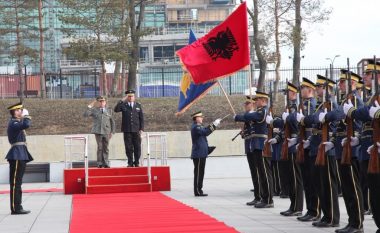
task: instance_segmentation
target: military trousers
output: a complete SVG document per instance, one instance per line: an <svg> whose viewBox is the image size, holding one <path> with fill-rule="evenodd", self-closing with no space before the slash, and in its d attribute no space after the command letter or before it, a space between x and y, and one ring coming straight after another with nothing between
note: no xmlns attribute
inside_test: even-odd
<svg viewBox="0 0 380 233"><path fill-rule="evenodd" d="M359 162L360 182L361 190L362 190L363 198L364 211L369 211L370 209L370 203L369 199L370 193L369 195L368 178L368 168L369 160L363 160Z"/></svg>
<svg viewBox="0 0 380 233"><path fill-rule="evenodd" d="M287 196L289 195L290 181L290 176L289 176L291 165L289 160L280 160L279 162L278 160L279 173L281 190L280 195L284 195Z"/></svg>
<svg viewBox="0 0 380 233"><path fill-rule="evenodd" d="M261 192L260 185L260 180L258 170L258 162L259 162L257 158L253 153L254 152L251 152L247 153L247 158L250 170L251 178L253 183L254 191L254 199L258 201L262 200L261 199L261 195L260 190Z"/></svg>
<svg viewBox="0 0 380 233"><path fill-rule="evenodd" d="M26 166L27 161L21 160L8 160L9 164L9 173L10 195L10 207L12 212L18 211L23 209L22 204L22 182Z"/></svg>
<svg viewBox="0 0 380 233"><path fill-rule="evenodd" d="M314 217L320 216L320 210L321 208L319 198L317 192L316 185L318 180L317 177L316 168L315 164L316 156L311 156L309 150L305 148L304 153L304 162L300 164L302 176L303 185L305 194L306 206L307 210L307 214Z"/></svg>
<svg viewBox="0 0 380 233"><path fill-rule="evenodd" d="M264 203L269 204L273 203L273 180L271 168L271 158L269 157L263 157L262 152L262 150L254 150L253 153L256 158L258 161L258 170L260 182L261 197L261 201Z"/></svg>
<svg viewBox="0 0 380 233"><path fill-rule="evenodd" d="M334 156L329 156L325 154L325 158L326 164L323 166L316 166L318 180L317 185L318 195L320 200L322 212L323 214L322 221L332 224L339 224L340 218L340 212L339 210L337 177L336 160Z"/></svg>
<svg viewBox="0 0 380 233"><path fill-rule="evenodd" d="M279 195L281 191L282 186L281 185L281 179L280 175L279 162L278 160L273 160L272 158L271 165L272 169L273 183L273 189L274 195Z"/></svg>
<svg viewBox="0 0 380 233"><path fill-rule="evenodd" d="M370 195L370 203L373 215L374 221L379 230L380 228L380 181L380 174L370 174L369 172L368 177L368 184Z"/></svg>
<svg viewBox="0 0 380 233"><path fill-rule="evenodd" d="M193 158L194 170L194 195L198 195L203 194L203 184L206 161L206 158Z"/></svg>
<svg viewBox="0 0 380 233"><path fill-rule="evenodd" d="M363 208L363 200L362 193L359 180L359 164L357 159L352 159L351 165L341 164L341 160L337 160L338 162L339 171L341 179L342 189L343 198L345 203L347 212L349 217L348 219L348 223L351 227L356 228L362 228L363 226L364 215Z"/></svg>
<svg viewBox="0 0 380 233"><path fill-rule="evenodd" d="M95 134L95 138L97 143L97 165L100 166L109 166L109 159L108 161L109 153L109 142L110 138L109 135L103 134Z"/></svg>
<svg viewBox="0 0 380 233"><path fill-rule="evenodd" d="M303 184L301 170L300 166L296 161L296 153L289 153L288 159L289 158L290 171L287 175L289 178L289 196L291 203L289 209L290 210L294 212L298 212L298 211L302 212L303 208Z"/></svg>
<svg viewBox="0 0 380 233"><path fill-rule="evenodd" d="M138 166L141 155L141 137L139 132L124 132L124 140L125 148L129 166L134 166L132 165Z"/></svg>

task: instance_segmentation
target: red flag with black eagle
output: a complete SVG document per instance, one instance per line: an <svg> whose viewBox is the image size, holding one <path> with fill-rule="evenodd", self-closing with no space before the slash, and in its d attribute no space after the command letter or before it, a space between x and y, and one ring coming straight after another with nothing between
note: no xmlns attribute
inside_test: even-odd
<svg viewBox="0 0 380 233"><path fill-rule="evenodd" d="M176 52L180 59L184 69L190 74L195 84L203 83L227 76L245 67L250 63L249 53L249 48L247 8L245 1L223 22L214 28L207 34L193 43L181 49Z"/></svg>

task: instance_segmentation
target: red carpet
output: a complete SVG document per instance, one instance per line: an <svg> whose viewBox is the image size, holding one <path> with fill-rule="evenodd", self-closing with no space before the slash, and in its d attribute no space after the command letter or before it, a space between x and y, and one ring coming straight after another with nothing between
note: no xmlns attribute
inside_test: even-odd
<svg viewBox="0 0 380 233"><path fill-rule="evenodd" d="M53 188L50 188L46 189L34 189L26 190L22 190L23 193L35 193L52 192L63 192L63 189ZM8 190L2 190L4 191L0 191L0 194L8 194L11 192Z"/></svg>
<svg viewBox="0 0 380 233"><path fill-rule="evenodd" d="M87 195L78 194L73 196L72 217L70 227L70 233L123 233L127 232L136 233L158 233L179 232L183 233L198 232L218 233L233 232L237 232L236 230L213 218L191 207L185 205L158 192L150 193L129 193L109 194Z"/></svg>

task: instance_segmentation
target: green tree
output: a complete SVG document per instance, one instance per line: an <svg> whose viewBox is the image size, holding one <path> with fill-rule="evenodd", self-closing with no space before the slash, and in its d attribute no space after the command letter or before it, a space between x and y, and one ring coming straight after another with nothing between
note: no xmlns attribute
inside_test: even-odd
<svg viewBox="0 0 380 233"><path fill-rule="evenodd" d="M15 58L19 77L20 87L20 101L24 101L25 81L23 73L26 58L33 62L38 58L38 51L27 45L38 38L38 28L33 26L34 21L37 20L36 10L38 2L37 1L19 0L9 0L7 1L0 1L0 34L3 38L7 37L12 38L15 36L15 41L3 41L4 52L9 53L11 58Z"/></svg>

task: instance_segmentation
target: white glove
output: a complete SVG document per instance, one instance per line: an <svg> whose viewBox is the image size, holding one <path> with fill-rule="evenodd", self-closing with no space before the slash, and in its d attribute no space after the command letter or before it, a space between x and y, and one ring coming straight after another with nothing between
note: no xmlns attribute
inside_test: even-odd
<svg viewBox="0 0 380 233"><path fill-rule="evenodd" d="M237 115L235 115L237 114L233 115L233 119L235 122L235 119Z"/></svg>
<svg viewBox="0 0 380 233"><path fill-rule="evenodd" d="M373 150L374 145L370 145L372 146L368 147L367 152L369 154L371 154L372 148Z"/></svg>
<svg viewBox="0 0 380 233"><path fill-rule="evenodd" d="M272 113L269 113L266 117L266 122L267 124L271 124L271 123L273 120Z"/></svg>
<svg viewBox="0 0 380 233"><path fill-rule="evenodd" d="M276 144L278 142L276 138L273 138L269 140L268 143L272 145L272 144Z"/></svg>
<svg viewBox="0 0 380 233"><path fill-rule="evenodd" d="M367 153L370 154L372 149L373 149L374 145L372 145L367 149ZM377 144L378 152L380 155L380 143L379 142L375 143Z"/></svg>
<svg viewBox="0 0 380 233"><path fill-rule="evenodd" d="M375 106L371 106L369 110L369 114L371 118L374 118L375 113L380 109L379 103L377 101L373 102L375 103Z"/></svg>
<svg viewBox="0 0 380 233"><path fill-rule="evenodd" d="M297 138L287 138L288 143L288 147L291 147L297 144Z"/></svg>
<svg viewBox="0 0 380 233"><path fill-rule="evenodd" d="M213 124L216 128L217 127L220 125L221 121L221 119L219 118L217 119L213 122Z"/></svg>
<svg viewBox="0 0 380 233"><path fill-rule="evenodd" d="M334 149L334 144L331 142L325 142L323 143L325 146L325 152L326 152L332 149L333 147Z"/></svg>
<svg viewBox="0 0 380 233"><path fill-rule="evenodd" d="M298 111L296 116L297 122L299 122L300 123L305 116L303 114L301 110L299 113Z"/></svg>
<svg viewBox="0 0 380 233"><path fill-rule="evenodd" d="M354 107L350 99L349 99L347 104L346 102L343 106L343 110L345 115L347 115L348 111L352 108Z"/></svg>
<svg viewBox="0 0 380 233"><path fill-rule="evenodd" d="M327 107L326 109L325 107L324 112L321 112L318 117L319 122L323 123L325 121L325 117L327 113Z"/></svg>
<svg viewBox="0 0 380 233"><path fill-rule="evenodd" d="M27 109L23 109L22 112L22 117L27 116L29 116L29 113Z"/></svg>
<svg viewBox="0 0 380 233"><path fill-rule="evenodd" d="M286 113L285 111L282 115L283 122L284 120L284 123L289 115L289 111L287 108Z"/></svg>
<svg viewBox="0 0 380 233"><path fill-rule="evenodd" d="M350 145L353 147L359 145L359 138L357 137L352 137L351 135L351 141Z"/></svg>
<svg viewBox="0 0 380 233"><path fill-rule="evenodd" d="M308 140L303 140L303 148L306 149L310 146L310 141Z"/></svg>
<svg viewBox="0 0 380 233"><path fill-rule="evenodd" d="M343 138L341 142L341 144L344 148L345 143L346 145L347 138Z"/></svg>

